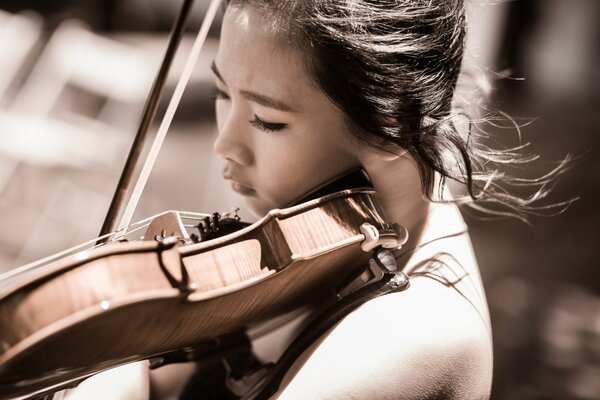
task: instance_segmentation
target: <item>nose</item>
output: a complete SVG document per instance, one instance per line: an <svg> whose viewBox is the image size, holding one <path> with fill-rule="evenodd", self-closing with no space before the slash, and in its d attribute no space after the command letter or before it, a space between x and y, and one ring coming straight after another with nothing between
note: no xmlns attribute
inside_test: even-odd
<svg viewBox="0 0 600 400"><path fill-rule="evenodd" d="M253 156L251 146L251 139L248 134L248 121L237 115L234 110L229 110L224 119L218 117L218 135L214 143L214 150L222 157L229 161L234 162L243 166L248 166L252 164L253 160Z"/></svg>

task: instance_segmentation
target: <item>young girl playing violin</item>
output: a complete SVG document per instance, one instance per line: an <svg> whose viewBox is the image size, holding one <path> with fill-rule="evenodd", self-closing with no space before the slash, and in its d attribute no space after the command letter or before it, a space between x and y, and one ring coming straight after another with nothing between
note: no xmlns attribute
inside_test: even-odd
<svg viewBox="0 0 600 400"><path fill-rule="evenodd" d="M222 175L256 215L263 216L271 209L286 207L320 184L358 167L367 172L390 220L407 228L411 238L396 255L396 262L410 278L410 289L370 300L341 320L307 349L287 372L275 399L484 399L490 396L492 372L491 331L486 301L466 225L445 186L446 179L461 183L472 197L492 201L500 199L508 205L519 200L494 192L494 184L479 192L475 168L484 154L470 141L463 114L453 107L465 42L465 6L462 0L369 1L357 0L232 0L226 5L219 48L212 65L217 89L216 106L218 136L213 148L227 163ZM253 342L252 349L258 360L275 361L303 324L301 316ZM166 382L174 398L184 391L202 397L189 379L192 367L184 367ZM164 384L158 386L156 393L166 393ZM165 382L159 371L154 379Z"/></svg>

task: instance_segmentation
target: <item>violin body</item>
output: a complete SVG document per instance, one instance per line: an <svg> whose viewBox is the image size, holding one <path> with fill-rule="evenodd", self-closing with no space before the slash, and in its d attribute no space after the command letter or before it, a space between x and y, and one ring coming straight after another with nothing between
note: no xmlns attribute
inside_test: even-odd
<svg viewBox="0 0 600 400"><path fill-rule="evenodd" d="M257 222L236 232L208 241L190 244L179 235L170 235L177 227L162 228L163 235L150 234L149 240L111 243L35 270L28 277L0 289L0 399L37 395L60 388L106 369L127 363L197 348L208 341L261 322L337 291L366 268L371 253L360 248L366 237L361 231L362 224L371 224L382 238L398 239L398 233L387 223L375 193L372 189L361 188L341 191L285 209L274 210Z"/></svg>

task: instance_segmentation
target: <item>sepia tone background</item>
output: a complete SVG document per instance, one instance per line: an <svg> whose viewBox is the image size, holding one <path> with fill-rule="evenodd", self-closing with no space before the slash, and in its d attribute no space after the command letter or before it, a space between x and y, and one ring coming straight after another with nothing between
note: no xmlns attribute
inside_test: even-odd
<svg viewBox="0 0 600 400"><path fill-rule="evenodd" d="M493 399L599 399L600 393L600 291L598 221L600 162L597 134L600 128L600 47L600 2L593 0L520 0L503 2L479 1L471 7L468 65L488 71L492 92L489 109L504 112L523 124L521 142L532 142L526 151L541 158L510 173L529 178L546 174L570 153L575 158L555 187L546 204L578 198L567 210L557 216L532 218L529 225L514 219L487 220L466 214L487 292L493 326L495 353ZM164 0L98 0L49 2L4 0L0 2L0 232L0 272L7 271L97 236L135 132L141 109L165 49L168 32L181 3ZM208 67L218 44L219 21L215 22L133 220L143 218L167 209L207 212L227 210L240 205L228 186L220 178L220 161L211 153L215 132L211 93L213 83ZM168 80L163 99L170 97L208 2L198 0ZM490 132L500 148L520 144L516 130L497 128ZM162 100L156 121L160 121L168 101ZM152 137L158 128L155 122L150 131Z"/></svg>

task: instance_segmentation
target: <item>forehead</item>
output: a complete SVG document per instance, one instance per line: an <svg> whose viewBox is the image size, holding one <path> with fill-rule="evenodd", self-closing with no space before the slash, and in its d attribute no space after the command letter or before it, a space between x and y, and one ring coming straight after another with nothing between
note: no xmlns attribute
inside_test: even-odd
<svg viewBox="0 0 600 400"><path fill-rule="evenodd" d="M227 7L223 22L219 47L216 58L216 64L228 84L239 85L242 89L255 89L259 87L265 90L316 90L307 71L305 53L297 46L291 45L284 37L281 31L281 27L274 24L269 12L249 6L241 6L231 5ZM252 88L245 86L252 84Z"/></svg>

